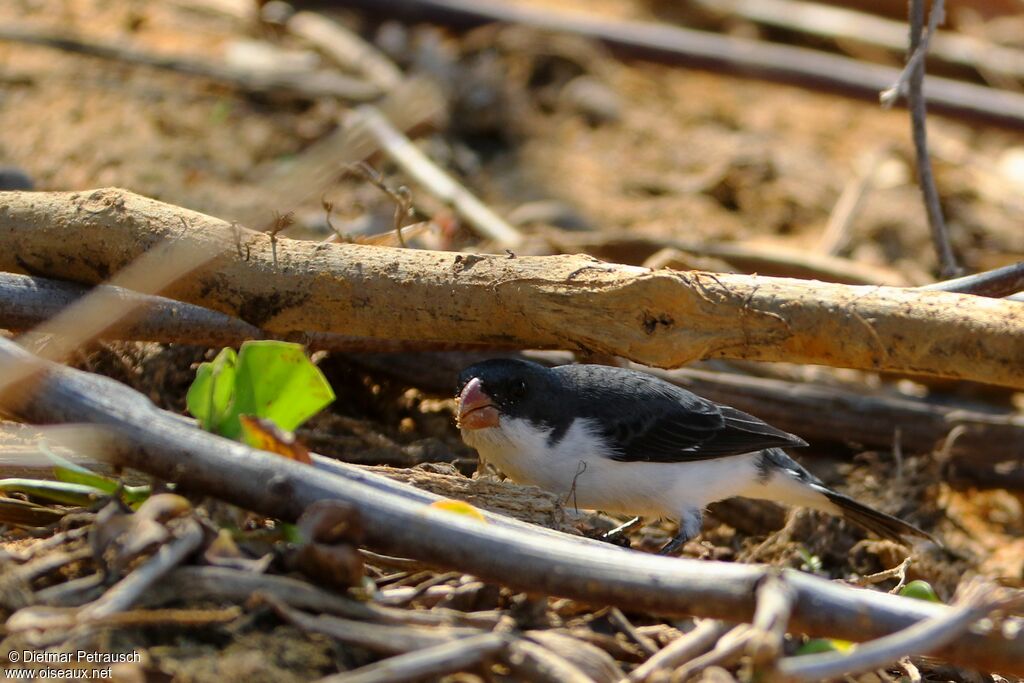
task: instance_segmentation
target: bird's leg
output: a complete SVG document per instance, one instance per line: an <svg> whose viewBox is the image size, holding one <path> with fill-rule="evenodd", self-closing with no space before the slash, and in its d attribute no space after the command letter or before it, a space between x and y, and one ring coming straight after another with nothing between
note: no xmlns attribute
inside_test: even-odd
<svg viewBox="0 0 1024 683"><path fill-rule="evenodd" d="M658 551L658 555L673 555L685 545L690 540L698 535L702 526L702 512L698 509L693 509L685 511L680 517L678 533Z"/></svg>
<svg viewBox="0 0 1024 683"><path fill-rule="evenodd" d="M628 521L601 535L601 540L609 542L616 543L627 533L634 529L641 523L641 517L634 517Z"/></svg>

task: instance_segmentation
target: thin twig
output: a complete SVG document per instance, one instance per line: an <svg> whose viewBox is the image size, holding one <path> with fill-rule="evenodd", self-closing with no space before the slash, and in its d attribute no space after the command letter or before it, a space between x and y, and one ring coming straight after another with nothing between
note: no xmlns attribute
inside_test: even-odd
<svg viewBox="0 0 1024 683"><path fill-rule="evenodd" d="M933 244L939 261L941 274L945 278L955 277L960 271L950 243L948 227L944 219L927 144L926 103L924 92L925 64L929 40L944 17L944 0L932 0L927 31L924 26L924 0L910 0L909 10L910 36L906 67L891 89L882 94L883 104L892 102L905 89L910 112L919 182L926 209Z"/></svg>
<svg viewBox="0 0 1024 683"><path fill-rule="evenodd" d="M718 640L713 649L687 662L673 671L671 678L671 683L683 683L693 676L711 666L727 666L741 656L750 643L752 639L757 637L757 631L749 625L742 624L731 629Z"/></svg>
<svg viewBox="0 0 1024 683"><path fill-rule="evenodd" d="M109 590L100 598L82 608L78 615L80 623L86 623L126 609L137 602L152 586L199 548L203 541L203 530L197 522L191 519L185 519L178 537L158 549L156 553Z"/></svg>
<svg viewBox="0 0 1024 683"><path fill-rule="evenodd" d="M638 645L649 656L656 654L659 648L651 639L639 633L634 626L618 607L614 607L609 610L608 615L609 621L625 635Z"/></svg>
<svg viewBox="0 0 1024 683"><path fill-rule="evenodd" d="M865 159L860 173L847 183L833 208L817 246L818 250L825 254L836 256L846 249L850 241L851 227L863 201L873 186L879 165L891 151L887 145L870 152Z"/></svg>
<svg viewBox="0 0 1024 683"><path fill-rule="evenodd" d="M1024 291L1024 260L1016 263L992 270L925 285L920 289L961 293L996 298L1006 297Z"/></svg>
<svg viewBox="0 0 1024 683"><path fill-rule="evenodd" d="M364 79L375 86L383 93L389 92L401 82L403 75L396 65L374 46L363 39L357 34L322 14L306 11L299 11L287 21L286 28L292 34L308 42L333 60L338 65L361 74Z"/></svg>
<svg viewBox="0 0 1024 683"><path fill-rule="evenodd" d="M509 646L508 636L493 634L484 634L447 643L386 659L354 670L321 678L317 683L395 683L426 678L437 679L444 675L479 667Z"/></svg>
<svg viewBox="0 0 1024 683"><path fill-rule="evenodd" d="M891 108L902 96L909 96L909 91L918 70L923 70L929 46L939 24L944 21L944 0L940 0L932 5L926 32L924 28L924 5L916 0L909 0L910 28L909 47L906 53L906 64L891 87L880 93L880 102L886 108Z"/></svg>
<svg viewBox="0 0 1024 683"><path fill-rule="evenodd" d="M782 575L769 575L758 588L757 597L757 607L751 624L757 631L747 647L755 666L764 666L773 667L783 650L784 640L795 599L795 592Z"/></svg>
<svg viewBox="0 0 1024 683"><path fill-rule="evenodd" d="M699 622L694 629L669 644L631 672L628 678L631 683L643 683L660 671L671 670L706 652L723 636L732 629L733 625L710 619L706 619Z"/></svg>
<svg viewBox="0 0 1024 683"><path fill-rule="evenodd" d="M254 70L203 62L176 56L155 54L127 47L89 41L63 34L47 32L25 26L11 26L0 27L0 40L39 45L113 61L135 64L207 78L253 93L280 92L313 99L324 97L336 97L353 102L365 102L378 98L383 92L375 85L346 76L334 70L288 71Z"/></svg>
<svg viewBox="0 0 1024 683"><path fill-rule="evenodd" d="M340 642L356 645L377 652L392 655L415 651L449 642L454 639L466 638L483 634L480 629L444 626L439 627L387 625L370 623L324 615L313 615L291 608L282 601L267 594L256 593L257 598L268 603L279 616L306 632L321 633Z"/></svg>
<svg viewBox="0 0 1024 683"><path fill-rule="evenodd" d="M518 231L478 199L467 189L442 170L389 121L376 107L365 105L353 111L346 120L346 125L356 136L358 131L364 131L372 137L388 157L416 182L449 206L483 236L494 241L499 248L513 248L519 245L523 238Z"/></svg>
<svg viewBox="0 0 1024 683"><path fill-rule="evenodd" d="M511 643L504 657L505 663L524 680L533 683L595 683L592 679L571 662L541 645L525 639L521 639Z"/></svg>
<svg viewBox="0 0 1024 683"><path fill-rule="evenodd" d="M913 555L907 557L897 566L872 574L860 577L849 582L855 585L862 586L873 585L880 582L895 578L899 580L898 585L891 592L896 592L905 583L906 577L906 573L912 561Z"/></svg>

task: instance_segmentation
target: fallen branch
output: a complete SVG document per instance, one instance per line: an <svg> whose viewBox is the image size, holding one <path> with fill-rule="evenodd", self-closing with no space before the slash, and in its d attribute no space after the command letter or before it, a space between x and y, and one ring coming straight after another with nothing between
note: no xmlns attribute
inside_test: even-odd
<svg viewBox="0 0 1024 683"><path fill-rule="evenodd" d="M167 295L229 313L276 334L298 331L340 332L359 336L568 348L616 355L652 366L673 367L701 358L721 357L817 364L958 378L1014 387L1024 386L1024 313L1015 302L909 289L853 286L740 275L661 271L607 264L576 256L516 258L286 240L247 231L216 219L115 189L79 193L0 193L0 269L95 283L166 240L218 255L192 276L172 284ZM80 244L91 245L88 259L81 259Z"/></svg>
<svg viewBox="0 0 1024 683"><path fill-rule="evenodd" d="M900 69L867 63L819 51L687 29L660 23L602 19L589 14L564 12L493 0L406 0L401 3L390 3L386 5L389 18L450 24L468 28L494 22L526 25L550 31L574 34L602 42L628 55L671 63L721 70L740 74L842 91L876 102L878 93L892 85L899 77ZM929 78L925 94L929 105L940 112L991 120L1016 127L1024 126L1024 95L943 78ZM372 12L380 12L384 6L376 0L336 0L331 4L357 7Z"/></svg>
<svg viewBox="0 0 1024 683"><path fill-rule="evenodd" d="M383 93L376 85L346 76L334 70L288 71L247 69L203 62L176 56L156 54L128 47L88 41L67 35L43 31L23 26L0 26L0 41L6 41L39 45L108 60L134 64L206 78L226 84L250 93L282 93L312 99L323 97L334 97L353 102L366 102L377 98Z"/></svg>
<svg viewBox="0 0 1024 683"><path fill-rule="evenodd" d="M111 436L102 451L119 462L266 515L292 521L317 500L343 500L358 509L366 544L377 551L401 555L536 594L566 597L590 604L611 604L668 615L688 614L745 622L753 615L755 588L770 572L755 566L665 558L561 539L558 534L484 523L424 506L405 498L188 427L180 418L156 409L145 397L117 382L46 362L31 384L22 384L16 401L7 395L4 411L36 423L87 422L105 426ZM783 570L781 574L793 591L791 629L855 640L877 638L922 620L949 614L949 607L839 585L801 572ZM986 635L970 632L936 654L955 663L1008 673L1024 673L1024 630ZM29 359L29 354L12 342L0 339L0 372Z"/></svg>

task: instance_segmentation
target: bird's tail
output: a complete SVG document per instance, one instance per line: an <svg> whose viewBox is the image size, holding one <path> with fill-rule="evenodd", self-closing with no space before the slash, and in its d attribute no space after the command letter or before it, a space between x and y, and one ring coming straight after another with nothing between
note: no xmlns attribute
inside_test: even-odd
<svg viewBox="0 0 1024 683"><path fill-rule="evenodd" d="M882 538L888 539L902 543L907 535L926 539L940 545L934 537L917 527L898 518L871 508L845 495L829 489L825 486L814 484L813 487L839 509L840 514L847 520Z"/></svg>

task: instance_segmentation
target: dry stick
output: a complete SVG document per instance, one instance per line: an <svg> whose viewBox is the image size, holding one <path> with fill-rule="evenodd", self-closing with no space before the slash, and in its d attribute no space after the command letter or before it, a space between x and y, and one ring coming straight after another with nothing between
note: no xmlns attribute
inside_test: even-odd
<svg viewBox="0 0 1024 683"><path fill-rule="evenodd" d="M743 624L731 629L718 640L713 649L685 663L674 670L670 679L672 683L684 683L689 679L710 666L727 666L740 657L753 639L757 637L757 631L749 625Z"/></svg>
<svg viewBox="0 0 1024 683"><path fill-rule="evenodd" d="M0 328L15 331L27 330L43 324L66 308L91 292L100 293L109 300L122 301L138 311L133 317L101 332L98 338L106 340L124 340L187 344L212 347L229 346L236 347L248 340L275 338L301 343L310 349L350 353L384 353L423 351L494 349L494 345L456 344L441 341L433 342L367 338L328 333L308 333L300 332L275 336L237 318L206 308L158 296L141 294L110 285L99 285L92 289L62 281L9 273L0 273Z"/></svg>
<svg viewBox="0 0 1024 683"><path fill-rule="evenodd" d="M885 666L910 654L928 654L962 636L972 624L1009 603L1006 593L992 586L975 586L959 605L955 606L946 614L922 621L900 632L859 645L849 654L835 654L827 653L788 658L778 663L777 675L769 680L807 683L838 678L848 674L856 674Z"/></svg>
<svg viewBox="0 0 1024 683"><path fill-rule="evenodd" d="M523 680L532 683L594 683L593 679L587 675L571 662L541 645L524 639L512 642L503 657L504 661L514 673L519 674Z"/></svg>
<svg viewBox="0 0 1024 683"><path fill-rule="evenodd" d="M611 604L664 615L696 615L743 622L753 615L755 587L768 574L762 567L651 556L592 543L569 542L555 533L483 523L429 507L388 492L188 427L182 419L156 409L143 395L115 381L48 362L37 383L22 386L21 403L6 403L5 412L32 423L89 422L108 427L111 437L102 452L121 463L268 516L294 521L312 503L326 499L345 501L358 509L366 545L380 552L398 554L533 593L569 598L591 604ZM809 634L860 640L882 636L928 618L948 614L949 607L845 586L785 569L782 574L795 593L791 628ZM1007 673L1024 673L1024 632L990 636L968 633L936 654L954 663ZM27 353L12 342L0 339L0 366L23 361Z"/></svg>
<svg viewBox="0 0 1024 683"><path fill-rule="evenodd" d="M864 160L864 168L858 175L847 183L833 208L817 246L822 253L835 256L844 251L850 242L850 233L853 222L868 192L872 189L879 165L892 152L888 146L882 146L869 153Z"/></svg>
<svg viewBox="0 0 1024 683"><path fill-rule="evenodd" d="M757 606L752 622L756 632L748 644L747 649L756 667L773 666L783 652L784 640L795 598L795 592L781 574L768 576L757 589Z"/></svg>
<svg viewBox="0 0 1024 683"><path fill-rule="evenodd" d="M141 65L206 78L229 85L250 93L282 93L312 99L324 97L335 97L353 102L366 102L380 97L382 91L375 85L343 75L334 70L284 71L246 69L208 63L170 55L161 55L127 47L89 41L67 35L39 30L24 26L0 26L0 40L39 45L108 60Z"/></svg>
<svg viewBox="0 0 1024 683"><path fill-rule="evenodd" d="M353 670L321 678L316 683L396 683L427 678L438 679L444 675L479 667L508 647L511 640L506 636L495 634L484 634L447 643L390 658Z"/></svg>
<svg viewBox="0 0 1024 683"><path fill-rule="evenodd" d="M883 105L889 106L903 93L905 84L906 95L910 111L919 182L926 208L933 244L939 260L942 276L947 278L956 276L960 271L950 243L948 231L943 215L927 145L926 102L924 91L925 64L929 41L944 16L944 0L932 0L927 31L924 25L924 0L909 0L910 36L906 67L894 85L881 94Z"/></svg>
<svg viewBox="0 0 1024 683"><path fill-rule="evenodd" d="M403 80L403 74L391 60L373 45L349 29L328 17L314 12L298 11L287 20L285 27L288 32L313 46L342 68L358 73L368 82L376 86L382 94L389 92ZM184 5L210 10L248 24L258 18L259 8L248 2L225 2L221 0L189 0Z"/></svg>
<svg viewBox="0 0 1024 683"><path fill-rule="evenodd" d="M1024 260L1001 268L922 286L924 290L955 292L990 297L1006 297L1024 291Z"/></svg>
<svg viewBox="0 0 1024 683"><path fill-rule="evenodd" d="M699 0L699 4L709 11L737 15L749 20L806 34L879 47L904 53L907 43L907 24L862 12L818 3L789 0ZM983 74L991 73L1015 79L1024 78L1024 51L1000 45L956 32L938 32L930 39L929 55L947 63L973 68Z"/></svg>
<svg viewBox="0 0 1024 683"><path fill-rule="evenodd" d="M328 17L310 11L299 11L286 22L286 29L292 34L306 41L328 56L338 65L361 74L364 79L378 88L382 93L389 92L402 81L403 75L396 65L375 47L353 32Z"/></svg>
<svg viewBox="0 0 1024 683"><path fill-rule="evenodd" d="M637 631L636 628L619 608L614 607L609 610L608 615L609 621L621 632L640 647L646 655L650 656L654 654L658 651L658 647L651 639Z"/></svg>
<svg viewBox="0 0 1024 683"><path fill-rule="evenodd" d="M1013 387L1024 385L1024 312L1015 302L903 288L853 286L744 275L661 271L603 263L582 256L520 257L395 249L353 244L321 244L277 238L276 252L269 236L231 227L223 221L113 189L78 193L0 193L0 268L93 283L103 268L114 270L145 252L146 245L172 239L199 252L220 254L216 262L176 283L166 295L236 315L274 334L302 331L340 332L359 336L566 348L615 355L659 367L677 366L701 358L719 357L818 364L959 378ZM77 244L94 244L88 264L80 259ZM943 339L941 354L934 342Z"/></svg>
<svg viewBox="0 0 1024 683"><path fill-rule="evenodd" d="M607 20L585 14L556 11L493 0L406 0L401 3L387 3L389 18L400 16L410 20L427 20L468 27L495 22L520 24L558 32L572 33L600 41L631 55L674 63L718 69L736 73L844 91L875 102L879 92L891 86L899 77L899 69L866 63L818 51L686 29L660 23ZM926 94L929 105L938 111L988 119L1017 127L1024 125L1024 95L947 79L929 78ZM385 5L376 0L337 0L332 4L359 7L379 13Z"/></svg>
<svg viewBox="0 0 1024 683"><path fill-rule="evenodd" d="M259 574L222 567L179 567L169 574L144 597L146 605L160 605L177 599L185 592L199 599L222 600L243 602L256 593L267 595L291 608L338 616L346 619L385 624L433 626L468 620L468 615L443 609L421 610L394 609L371 602L362 602L318 588L305 581L285 576Z"/></svg>
<svg viewBox="0 0 1024 683"><path fill-rule="evenodd" d="M587 641L583 637L553 630L531 630L524 634L526 639L544 647L544 649L556 655L590 678L593 683L618 683L623 680L624 674L610 653L596 644ZM584 627L582 631L590 635L598 635ZM616 646L620 645L614 638L608 637Z"/></svg>
<svg viewBox="0 0 1024 683"><path fill-rule="evenodd" d="M711 619L704 619L693 630L672 642L635 669L629 674L628 679L631 683L645 683L661 671L674 669L683 664L706 652L723 636L734 627L728 624Z"/></svg>
<svg viewBox="0 0 1024 683"><path fill-rule="evenodd" d="M449 206L482 236L494 241L498 248L515 248L523 241L522 235L513 227L435 164L399 130L395 128L377 108L370 105L364 105L351 112L344 123L355 131L365 130L379 145L383 153L415 181L444 203Z"/></svg>
<svg viewBox="0 0 1024 683"><path fill-rule="evenodd" d="M438 645L457 639L475 636L484 633L479 629L460 627L435 627L386 625L363 622L331 616L310 614L291 608L283 602L271 596L257 593L257 598L268 603L280 617L304 631L312 633L320 633L340 642L351 644L383 654L400 654Z"/></svg>
<svg viewBox="0 0 1024 683"><path fill-rule="evenodd" d="M82 623L101 618L126 609L136 602L158 581L199 548L203 541L203 531L199 524L191 519L185 519L180 535L159 548L156 553L115 585L96 601L84 606L79 613L78 620Z"/></svg>

